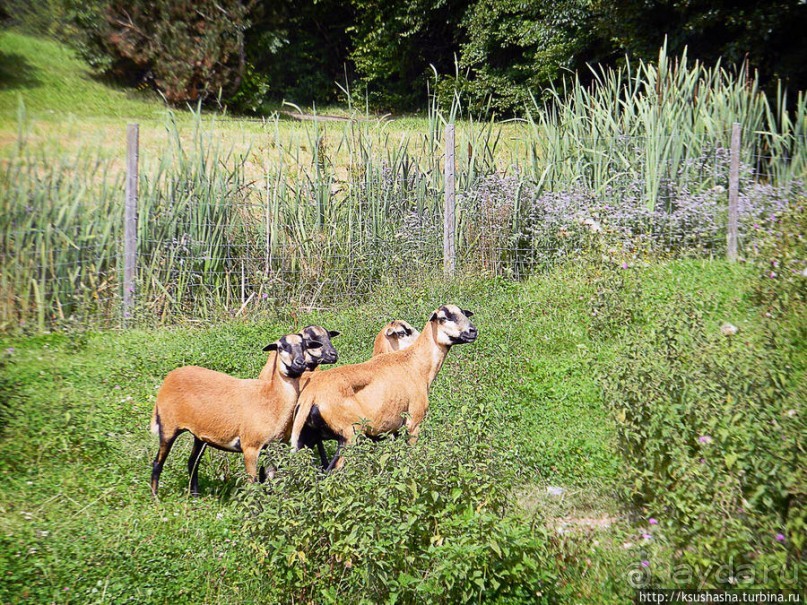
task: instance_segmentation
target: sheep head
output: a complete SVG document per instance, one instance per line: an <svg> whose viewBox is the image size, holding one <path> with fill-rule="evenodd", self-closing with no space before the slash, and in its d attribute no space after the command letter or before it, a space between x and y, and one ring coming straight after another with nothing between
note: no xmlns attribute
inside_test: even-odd
<svg viewBox="0 0 807 605"><path fill-rule="evenodd" d="M474 342L479 334L476 327L469 319L474 314L470 311L464 310L455 305L442 305L431 315L430 322L434 325L436 341L440 344L448 346Z"/></svg>
<svg viewBox="0 0 807 605"><path fill-rule="evenodd" d="M329 331L322 327L317 325L311 325L304 328L299 334L302 337L304 346L306 349L306 370L311 371L321 364L332 364L336 362L338 358L337 352L331 342L331 338L338 336L340 332L333 330ZM315 342L320 346L311 346Z"/></svg>
<svg viewBox="0 0 807 605"><path fill-rule="evenodd" d="M263 351L276 351L279 364L279 370L282 375L292 378L297 378L307 369L306 356L306 348L304 345L303 338L298 334L289 334L282 337L278 340L264 347ZM316 343L321 347L323 343ZM314 347L313 342L310 346Z"/></svg>
<svg viewBox="0 0 807 605"><path fill-rule="evenodd" d="M392 320L386 327L385 335L390 342L397 342L397 347L393 346L394 350L401 350L406 348L412 344L416 340L419 335L419 331L413 327L407 322L403 320Z"/></svg>

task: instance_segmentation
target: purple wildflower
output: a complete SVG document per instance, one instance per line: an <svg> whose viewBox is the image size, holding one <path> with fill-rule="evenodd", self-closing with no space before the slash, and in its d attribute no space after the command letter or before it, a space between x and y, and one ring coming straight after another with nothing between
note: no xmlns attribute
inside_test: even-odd
<svg viewBox="0 0 807 605"><path fill-rule="evenodd" d="M776 541L780 542L784 542L786 538L785 539L785 535L781 533L777 533L775 536Z"/></svg>
<svg viewBox="0 0 807 605"><path fill-rule="evenodd" d="M641 563L642 567L648 568L650 566L650 562L647 560L642 560Z"/></svg>
<svg viewBox="0 0 807 605"><path fill-rule="evenodd" d="M650 540L652 539L652 535L649 533L643 533L642 536L642 538L646 540Z"/></svg>
<svg viewBox="0 0 807 605"><path fill-rule="evenodd" d="M648 522L649 522L650 525L657 525L658 523L658 521L654 518L649 518Z"/></svg>
<svg viewBox="0 0 807 605"><path fill-rule="evenodd" d="M710 444L712 441L712 437L709 435L703 435L698 438L698 442L702 444Z"/></svg>

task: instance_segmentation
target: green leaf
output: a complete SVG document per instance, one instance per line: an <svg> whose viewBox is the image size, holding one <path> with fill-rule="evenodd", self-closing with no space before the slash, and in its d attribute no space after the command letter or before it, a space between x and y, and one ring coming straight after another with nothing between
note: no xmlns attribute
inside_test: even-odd
<svg viewBox="0 0 807 605"><path fill-rule="evenodd" d="M737 454L727 454L724 458L726 465L729 470L731 470L738 458Z"/></svg>

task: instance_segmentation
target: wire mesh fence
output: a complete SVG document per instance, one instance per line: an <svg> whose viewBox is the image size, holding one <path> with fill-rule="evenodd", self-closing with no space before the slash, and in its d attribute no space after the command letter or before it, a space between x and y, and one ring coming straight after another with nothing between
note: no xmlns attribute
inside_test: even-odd
<svg viewBox="0 0 807 605"><path fill-rule="evenodd" d="M291 167L268 162L256 173L252 157L223 151L202 136L197 142L149 165L139 176L135 283L136 305L123 317L124 204L123 175L91 155L44 168L42 160L22 154L5 162L2 174L3 230L0 317L4 330L33 323L41 327L71 321L117 327L123 321L152 322L237 316L279 307L330 308L368 297L382 284L401 283L411 287L441 277L443 264L443 151L436 143L429 157L416 157L400 147L365 154L342 171L315 138L312 161ZM497 163L493 155L469 145L457 158L456 265L458 274L525 278L596 249L614 262L626 263L645 254L725 258L726 252L730 152L725 130L705 136L696 144L679 145L678 136L597 136L540 159L529 153ZM741 253L749 251L794 196L805 195L801 181L804 138L795 138L789 154L773 153L763 134L745 131L739 174L739 241Z"/></svg>

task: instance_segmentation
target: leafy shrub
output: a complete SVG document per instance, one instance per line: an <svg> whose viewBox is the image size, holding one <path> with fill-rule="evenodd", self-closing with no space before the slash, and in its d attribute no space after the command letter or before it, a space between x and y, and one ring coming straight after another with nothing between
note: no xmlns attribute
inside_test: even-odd
<svg viewBox="0 0 807 605"><path fill-rule="evenodd" d="M307 453L291 456L268 489L248 489L243 499L250 512L246 524L260 563L258 573L267 578L278 595L298 594L303 600L326 603L467 602L477 600L535 602L539 595L550 598L557 573L544 529L522 522L507 511L507 482L498 470L480 425L460 422L453 440L430 440L409 448L403 439L374 444L364 439L348 450L346 467L324 478L312 467Z"/></svg>
<svg viewBox="0 0 807 605"><path fill-rule="evenodd" d="M112 2L106 12L105 42L113 55L129 62L157 87L170 103L180 103L215 97L218 93L231 94L239 88L245 69L244 36L251 4L230 0L223 2L205 1L201 2L153 0L137 2Z"/></svg>
<svg viewBox="0 0 807 605"><path fill-rule="evenodd" d="M103 44L102 33L104 19L103 14L108 5L108 0L50 0L46 2L28 2L24 0L4 0L2 8L7 11L13 24L27 32L52 36L72 46L93 69L101 73L112 68L112 59Z"/></svg>
<svg viewBox="0 0 807 605"><path fill-rule="evenodd" d="M247 63L245 67L243 76L240 86L237 91L232 97L230 101L233 108L242 113L249 114L256 114L261 113L267 100L270 89L269 80L265 75L258 72L252 64Z"/></svg>
<svg viewBox="0 0 807 605"><path fill-rule="evenodd" d="M802 198L777 217L773 217L775 228L770 230L770 235L759 242L754 260L759 268L760 278L755 289L755 297L758 303L762 305L767 313L779 316L798 315L807 304L807 238L807 198Z"/></svg>
<svg viewBox="0 0 807 605"><path fill-rule="evenodd" d="M19 396L18 390L19 386L9 376L8 367L15 349L11 347L0 353L0 438L4 435L7 426L14 412L14 402Z"/></svg>
<svg viewBox="0 0 807 605"><path fill-rule="evenodd" d="M530 96L560 80L564 70L572 71L582 63L580 56L588 42L591 11L587 4L571 1L549 2L541 1L525 3L512 0L481 0L469 6L462 24L467 33L462 40L457 76L446 81L466 93L471 108L478 111L491 106L499 112L514 114L530 102Z"/></svg>
<svg viewBox="0 0 807 605"><path fill-rule="evenodd" d="M615 336L631 326L642 314L642 310L637 307L642 291L641 278L636 272L628 271L628 263L618 264L616 258L612 258L606 254L599 257L591 256L596 269L590 280L595 290L589 301L590 315L588 329L590 335L603 340Z"/></svg>
<svg viewBox="0 0 807 605"><path fill-rule="evenodd" d="M788 364L792 368L794 388L790 395L787 414L798 419L797 427L804 433L803 401L807 401L807 381L804 376L807 369L807 350L804 345L807 340L807 237L807 200L803 197L773 219L776 227L760 243L755 260L759 277L754 287L754 299L762 307L765 331L771 346L790 352ZM795 554L801 555L807 545L807 471L802 464L788 486L787 499L786 531ZM794 456L804 455L804 444L797 441Z"/></svg>
<svg viewBox="0 0 807 605"><path fill-rule="evenodd" d="M804 491L803 473L798 462L805 425L802 410L791 394L798 380L785 349L777 348L767 336L725 335L710 322L706 313L711 301L698 301L690 296L679 296L667 306L658 310L659 323L633 339L602 378L606 401L617 422L618 443L625 465L626 491L637 505L664 522L677 557L704 572L714 565L729 562L736 565L769 557L782 567L786 565L785 541L790 548L801 549L784 531L794 511L794 505Z"/></svg>

